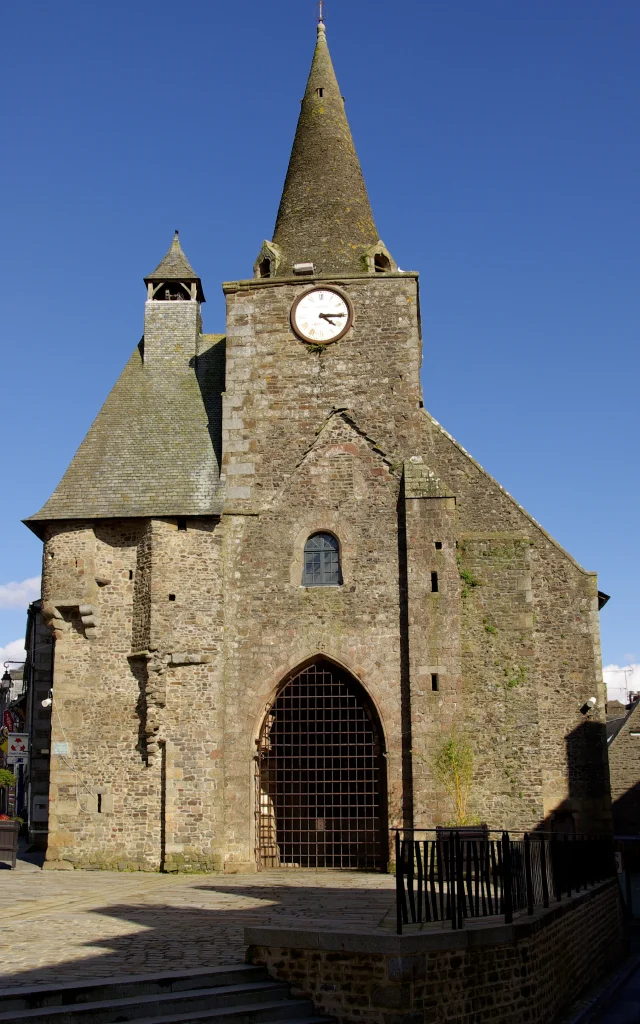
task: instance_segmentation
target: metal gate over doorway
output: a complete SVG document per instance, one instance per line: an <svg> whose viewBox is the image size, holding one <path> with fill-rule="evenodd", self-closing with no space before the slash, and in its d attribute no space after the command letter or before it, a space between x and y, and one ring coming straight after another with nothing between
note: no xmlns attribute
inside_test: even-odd
<svg viewBox="0 0 640 1024"><path fill-rule="evenodd" d="M317 661L287 681L267 713L259 736L256 777L257 851L259 868L334 868L378 870L386 868L386 828L385 771L381 730L375 710L357 681L327 661Z"/></svg>

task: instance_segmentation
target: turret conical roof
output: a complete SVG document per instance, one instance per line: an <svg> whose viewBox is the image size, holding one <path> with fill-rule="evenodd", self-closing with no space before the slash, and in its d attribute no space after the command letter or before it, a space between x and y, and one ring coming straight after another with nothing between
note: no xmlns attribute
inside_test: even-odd
<svg viewBox="0 0 640 1024"><path fill-rule="evenodd" d="M197 282L198 288L198 301L204 301L201 282L188 260L182 249L179 239L179 233L176 229L170 248L153 272L144 278L145 284L150 282L167 281Z"/></svg>
<svg viewBox="0 0 640 1024"><path fill-rule="evenodd" d="M319 22L316 47L302 105L273 237L282 254L278 275L289 275L294 263L313 262L317 273L356 273L365 271L364 254L378 239L368 196L327 44L324 24Z"/></svg>

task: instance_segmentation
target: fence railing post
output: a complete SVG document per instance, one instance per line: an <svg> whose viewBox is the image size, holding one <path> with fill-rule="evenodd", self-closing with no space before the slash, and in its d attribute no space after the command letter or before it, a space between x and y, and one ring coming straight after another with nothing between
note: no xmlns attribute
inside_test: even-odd
<svg viewBox="0 0 640 1024"><path fill-rule="evenodd" d="M552 897L561 903L563 895L570 896L615 875L616 867L613 838L608 836L583 835L567 836L519 832L516 841L506 829L492 840L488 834L481 842L469 837L470 833L451 828L406 830L393 829L395 849L396 929L400 936L408 924L418 925L425 921L451 921L451 929L463 929L466 917L484 917L503 912L506 925L525 909L532 916L537 906L548 908ZM416 840L415 834L435 832L436 839Z"/></svg>
<svg viewBox="0 0 640 1024"><path fill-rule="evenodd" d="M569 865L575 860L575 847L567 853L567 841L572 847L575 841L575 836L565 837L564 841L565 845L563 850L564 856L564 872L566 876L566 883L567 895L570 897L572 893L572 879L570 870L567 870Z"/></svg>
<svg viewBox="0 0 640 1024"><path fill-rule="evenodd" d="M549 893L547 869L547 842L543 835L539 842L540 854L540 864L541 880L543 900L543 905L545 909L549 908Z"/></svg>
<svg viewBox="0 0 640 1024"><path fill-rule="evenodd" d="M511 924L513 919L513 890L512 861L510 838L508 832L502 832L502 857L503 879L503 902L505 921L506 924Z"/></svg>
<svg viewBox="0 0 640 1024"><path fill-rule="evenodd" d="M413 837L414 833L410 831L410 839L403 839L403 848L405 852L406 862L406 871L405 871L408 911L411 923L415 924L417 920L416 913L414 882L415 871L414 856L414 842Z"/></svg>
<svg viewBox="0 0 640 1024"><path fill-rule="evenodd" d="M456 900L458 924L458 928L463 928L463 918L465 914L466 899L465 898L464 875L464 851L459 832L456 832L454 840L457 866L456 881Z"/></svg>
<svg viewBox="0 0 640 1024"><path fill-rule="evenodd" d="M525 832L524 837L525 876L527 907L527 911L529 915L533 915L534 903L533 882L532 873L530 835Z"/></svg>
<svg viewBox="0 0 640 1024"><path fill-rule="evenodd" d="M560 864L560 841L556 835L552 835L550 842L551 871L554 893L557 902L561 902L562 896L562 888Z"/></svg>
<svg viewBox="0 0 640 1024"><path fill-rule="evenodd" d="M457 917L457 909L456 886L457 872L455 844L453 834L454 833L450 832L448 841L449 863L449 899L452 929L458 928Z"/></svg>
<svg viewBox="0 0 640 1024"><path fill-rule="evenodd" d="M396 828L395 835L395 860L396 882L396 905L397 927L397 934L402 935L404 900L404 885L402 865L402 855L400 837L400 832Z"/></svg>

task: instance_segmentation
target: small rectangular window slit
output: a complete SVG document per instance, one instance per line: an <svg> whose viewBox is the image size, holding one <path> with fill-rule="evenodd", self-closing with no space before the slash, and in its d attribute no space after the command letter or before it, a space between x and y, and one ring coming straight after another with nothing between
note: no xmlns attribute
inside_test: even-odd
<svg viewBox="0 0 640 1024"><path fill-rule="evenodd" d="M439 692L439 678L437 673L431 673L431 687L433 692Z"/></svg>
<svg viewBox="0 0 640 1024"><path fill-rule="evenodd" d="M97 813L102 813L102 794L98 792L97 797Z"/></svg>
<svg viewBox="0 0 640 1024"><path fill-rule="evenodd" d="M431 575L431 591L436 594L439 590L438 579L438 573L432 570Z"/></svg>
<svg viewBox="0 0 640 1024"><path fill-rule="evenodd" d="M437 550L441 550L443 546L442 542L440 541L435 541L435 549Z"/></svg>
<svg viewBox="0 0 640 1024"><path fill-rule="evenodd" d="M176 599L176 595L174 594L169 594L168 597L169 601L175 601Z"/></svg>
<svg viewBox="0 0 640 1024"><path fill-rule="evenodd" d="M133 580L133 576L134 576L133 570L129 570L129 580Z"/></svg>

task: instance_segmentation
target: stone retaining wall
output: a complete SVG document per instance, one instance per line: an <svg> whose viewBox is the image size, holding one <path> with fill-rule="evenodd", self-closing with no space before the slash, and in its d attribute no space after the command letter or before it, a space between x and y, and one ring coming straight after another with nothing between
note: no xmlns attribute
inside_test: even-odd
<svg viewBox="0 0 640 1024"><path fill-rule="evenodd" d="M250 962L266 966L273 978L291 982L295 993L312 999L317 1009L344 1022L381 1024L552 1024L558 1013L621 957L626 946L618 886L614 879L530 916L521 916L511 925L474 923L459 931L447 930L414 932L399 936L379 930L370 933L302 931L268 928L249 928L244 931Z"/></svg>

